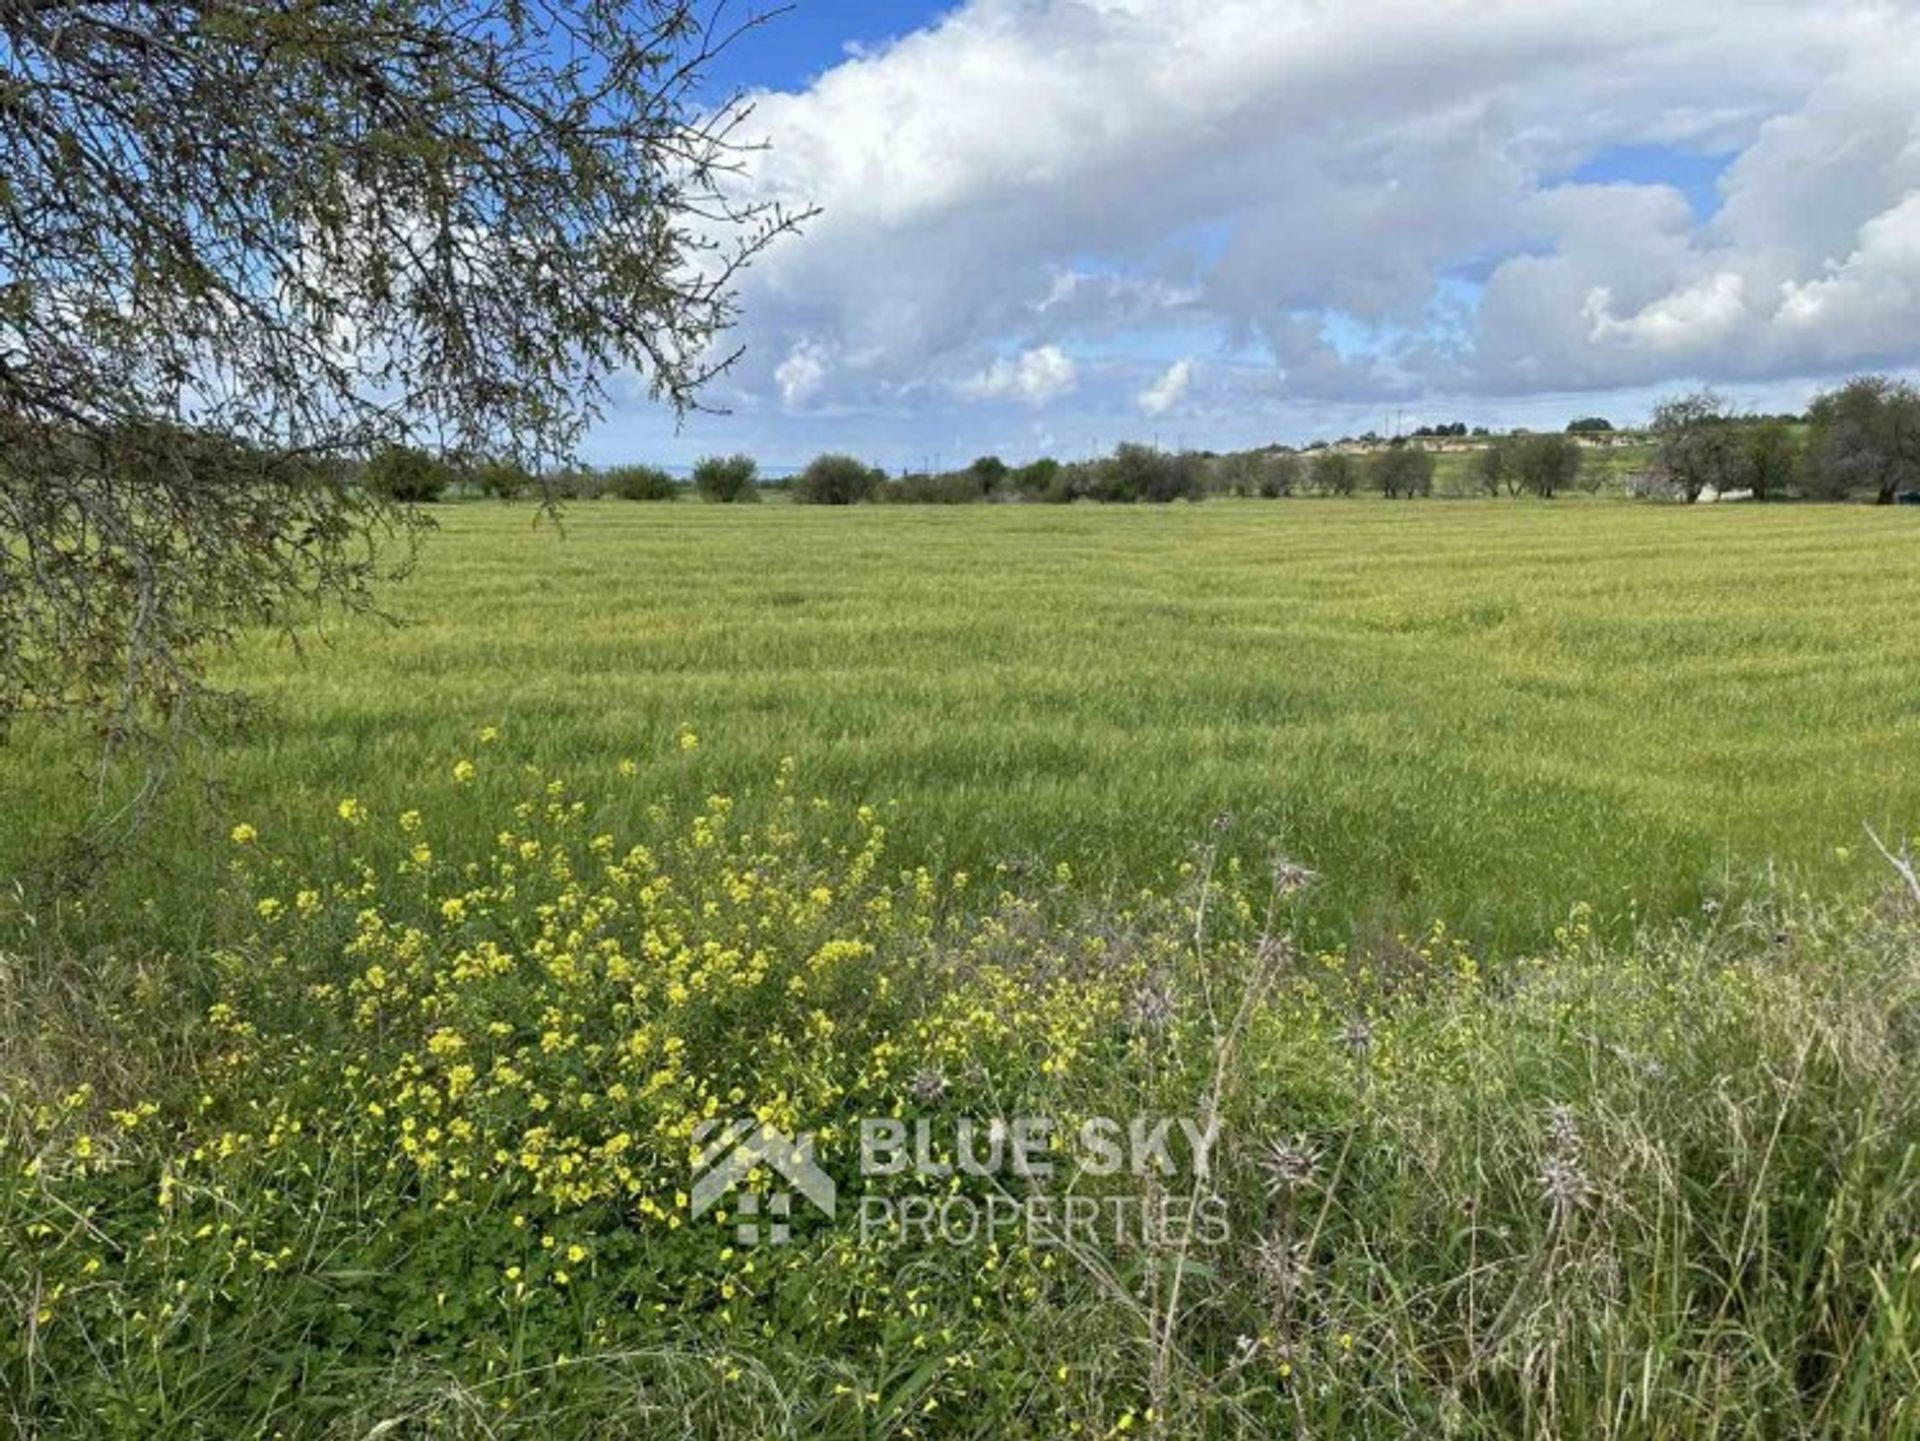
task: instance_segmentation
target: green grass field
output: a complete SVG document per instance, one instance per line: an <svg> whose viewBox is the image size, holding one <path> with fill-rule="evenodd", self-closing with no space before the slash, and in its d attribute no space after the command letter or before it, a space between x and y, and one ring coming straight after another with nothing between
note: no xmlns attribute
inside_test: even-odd
<svg viewBox="0 0 1920 1441"><path fill-rule="evenodd" d="M24 1437L880 1438L1430 1436L1496 1441L1920 1438L1920 885L1902 890L1858 834L1862 819L1906 835L1920 818L1916 520L1884 510L1301 501L1162 508L807 509L581 504L560 537L520 509L453 505L393 605L407 625L342 624L303 657L255 636L221 670L261 711L191 756L138 843L90 871L24 871L0 901L0 1431ZM1050 1145L1044 1174L875 1170L860 1159L864 1121L917 1122L952 1161L962 1125L1011 1117L1216 1134L1213 1162L1116 1168ZM72 751L26 734L5 757L13 857L36 856L88 814ZM789 1197L763 1160L704 1207L706 1126L728 1120L811 1138L832 1194ZM1045 1219L1076 1203L1122 1220L1076 1236ZM1284 849L1324 877L1238 865Z"/></svg>
<svg viewBox="0 0 1920 1441"><path fill-rule="evenodd" d="M414 578L389 596L402 627L337 622L304 654L262 637L220 667L220 678L263 702L258 720L194 760L161 822L168 861L129 882L169 910L190 906L236 819L290 837L345 795L379 810L475 804L448 777L483 725L504 733L491 754L607 784L612 809L764 789L781 757L796 758L801 788L842 800L893 803L897 852L948 870L1033 858L1068 863L1090 888L1163 878L1221 812L1235 819L1228 843L1255 856L1280 848L1324 873L1316 923L1363 934L1444 919L1475 940L1511 949L1537 942L1576 900L1593 903L1605 924L1685 913L1775 863L1828 887L1865 872L1860 823L1900 830L1920 816L1920 517L1868 508L1641 508L1618 502L1392 504L1366 501L1221 502L1170 508L854 508L576 505L558 535L522 507L444 506ZM14 859L81 816L90 797L55 751L29 745L0 760L21 803L7 839ZM613 785L623 757L646 764L644 784ZM686 757L672 743L683 724L701 739Z"/></svg>

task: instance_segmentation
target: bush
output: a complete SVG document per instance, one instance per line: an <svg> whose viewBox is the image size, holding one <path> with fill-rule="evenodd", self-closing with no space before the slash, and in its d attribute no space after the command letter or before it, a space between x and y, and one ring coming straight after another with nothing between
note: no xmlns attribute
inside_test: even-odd
<svg viewBox="0 0 1920 1441"><path fill-rule="evenodd" d="M756 461L744 453L725 457L713 456L702 457L693 467L692 482L702 499L714 503L751 503L761 500Z"/></svg>
<svg viewBox="0 0 1920 1441"><path fill-rule="evenodd" d="M816 457L793 482L792 499L798 504L849 505L869 499L885 478L883 473L848 455L830 453Z"/></svg>
<svg viewBox="0 0 1920 1441"><path fill-rule="evenodd" d="M547 478L544 488L548 495L557 500L598 500L606 491L605 481L596 471L586 467L576 467L556 472Z"/></svg>
<svg viewBox="0 0 1920 1441"><path fill-rule="evenodd" d="M515 462L502 460L485 463L472 472L472 483L486 497L503 500L514 500L537 489L539 482L525 467Z"/></svg>
<svg viewBox="0 0 1920 1441"><path fill-rule="evenodd" d="M409 504L432 503L440 500L453 479L452 469L439 458L416 448L395 446L382 449L368 461L364 471L364 483L375 493L389 500Z"/></svg>
<svg viewBox="0 0 1920 1441"><path fill-rule="evenodd" d="M977 457L969 466L966 473L973 478L982 495L991 495L1001 486L1010 473L1006 464L995 455Z"/></svg>
<svg viewBox="0 0 1920 1441"><path fill-rule="evenodd" d="M626 501L673 501L679 498L682 488L668 471L658 467L645 465L629 465L607 469L602 478L606 492Z"/></svg>
<svg viewBox="0 0 1920 1441"><path fill-rule="evenodd" d="M987 499L988 493L975 470L931 475L919 473L904 475L896 480L881 482L871 499L889 503L918 504L953 504L976 503Z"/></svg>
<svg viewBox="0 0 1920 1441"><path fill-rule="evenodd" d="M1168 453L1142 444L1123 443L1108 457L1092 467L1090 495L1101 501L1165 503L1179 499L1204 500L1204 462L1197 455Z"/></svg>
<svg viewBox="0 0 1920 1441"><path fill-rule="evenodd" d="M1045 497L1052 488L1061 469L1061 463L1050 457L1043 457L1013 470L1010 478L1012 488L1023 496L1033 498Z"/></svg>

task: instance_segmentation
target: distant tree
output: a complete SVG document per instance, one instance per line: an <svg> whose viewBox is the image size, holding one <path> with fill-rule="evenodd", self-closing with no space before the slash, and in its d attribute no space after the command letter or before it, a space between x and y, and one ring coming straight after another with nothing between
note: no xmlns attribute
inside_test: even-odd
<svg viewBox="0 0 1920 1441"><path fill-rule="evenodd" d="M590 466L572 465L555 470L543 478L542 493L551 499L563 501L597 500L604 494L605 486L601 475Z"/></svg>
<svg viewBox="0 0 1920 1441"><path fill-rule="evenodd" d="M1093 495L1098 499L1120 502L1165 503L1180 499L1198 500L1204 497L1204 463L1198 455L1168 453L1146 445L1123 443L1095 467Z"/></svg>
<svg viewBox="0 0 1920 1441"><path fill-rule="evenodd" d="M407 504L431 503L440 500L453 479L453 469L438 457L416 448L403 446L389 446L378 451L368 462L364 471L364 481L368 489L385 500Z"/></svg>
<svg viewBox="0 0 1920 1441"><path fill-rule="evenodd" d="M1567 433L1574 434L1611 432L1614 428L1611 422L1603 417L1590 416L1573 419L1566 426Z"/></svg>
<svg viewBox="0 0 1920 1441"><path fill-rule="evenodd" d="M1280 450L1253 450L1220 456L1208 465L1207 490L1243 497L1278 498L1292 493L1299 483L1301 468L1299 458L1291 452Z"/></svg>
<svg viewBox="0 0 1920 1441"><path fill-rule="evenodd" d="M792 500L798 504L851 505L870 498L885 478L883 473L846 454L830 453L816 457L793 482Z"/></svg>
<svg viewBox="0 0 1920 1441"><path fill-rule="evenodd" d="M1740 458L1740 478L1744 487L1752 491L1756 500L1763 501L1781 496L1792 483L1800 464L1799 450L1792 425L1776 416L1750 422L1742 427Z"/></svg>
<svg viewBox="0 0 1920 1441"><path fill-rule="evenodd" d="M1226 494L1244 498L1258 495L1259 453L1251 451L1229 453L1211 461L1205 466L1204 481L1206 490L1211 494Z"/></svg>
<svg viewBox="0 0 1920 1441"><path fill-rule="evenodd" d="M474 469L470 478L483 495L500 500L513 500L529 494L539 486L539 480L521 464L510 460L497 460L482 464Z"/></svg>
<svg viewBox="0 0 1920 1441"><path fill-rule="evenodd" d="M1654 441L1654 470L1686 503L1694 503L1705 490L1726 491L1737 487L1741 466L1739 434L1721 397L1709 390L1668 398L1656 406L1649 429Z"/></svg>
<svg viewBox="0 0 1920 1441"><path fill-rule="evenodd" d="M1369 465L1369 479L1388 498L1410 498L1431 494L1435 465L1433 455L1422 447L1403 443L1395 443L1372 455Z"/></svg>
<svg viewBox="0 0 1920 1441"><path fill-rule="evenodd" d="M1284 451L1271 451L1259 455L1257 471L1257 494L1264 498L1280 498L1292 495L1300 487L1304 470L1303 462L1296 454Z"/></svg>
<svg viewBox="0 0 1920 1441"><path fill-rule="evenodd" d="M925 504L957 504L981 502L988 497L973 469L962 471L937 474L916 473L903 475L896 480L880 482L870 499L886 503Z"/></svg>
<svg viewBox="0 0 1920 1441"><path fill-rule="evenodd" d="M1020 467L1011 472L1010 480L1013 487L1018 493L1027 496L1043 495L1050 489L1061 469L1060 462L1050 457L1043 457Z"/></svg>
<svg viewBox="0 0 1920 1441"><path fill-rule="evenodd" d="M711 100L709 63L730 29L691 0L471 0L297 0L293 3L0 0L0 446L0 516L0 726L26 712L80 712L113 736L166 733L204 687L203 653L247 624L309 616L316 601L371 609L379 580L405 566L419 522L395 496L419 491L427 469L390 451L431 441L444 454L543 463L570 450L616 375L642 375L653 393L684 409L734 353L724 342L742 268L794 218L741 200L742 105ZM374 486L341 485L339 477L371 458Z"/></svg>
<svg viewBox="0 0 1920 1441"><path fill-rule="evenodd" d="M987 455L975 459L969 466L967 473L974 479L982 495L991 495L1002 485L1009 473L1009 467L997 456Z"/></svg>
<svg viewBox="0 0 1920 1441"><path fill-rule="evenodd" d="M1544 499L1550 499L1576 482L1580 474L1585 452L1577 441L1566 435L1540 434L1522 438L1513 442L1512 466L1522 490Z"/></svg>
<svg viewBox="0 0 1920 1441"><path fill-rule="evenodd" d="M1340 496L1353 495L1358 483L1359 467L1353 456L1344 452L1329 449L1321 452L1315 457L1311 471L1314 488L1324 494Z"/></svg>
<svg viewBox="0 0 1920 1441"><path fill-rule="evenodd" d="M1878 375L1855 377L1836 390L1818 396L1810 409L1810 432L1806 469L1811 487L1817 493L1839 500L1859 490L1871 491L1879 504L1891 504L1901 491L1920 487L1920 394L1911 383Z"/></svg>
<svg viewBox="0 0 1920 1441"><path fill-rule="evenodd" d="M750 455L735 454L727 457L707 456L697 460L692 472L692 484L703 500L715 503L749 503L761 500L756 463Z"/></svg>
<svg viewBox="0 0 1920 1441"><path fill-rule="evenodd" d="M1518 484L1518 469L1514 462L1514 444L1510 441L1501 438L1482 448L1475 457L1474 470L1479 487L1489 496L1497 496L1506 488L1511 494Z"/></svg>
<svg viewBox="0 0 1920 1441"><path fill-rule="evenodd" d="M603 491L618 498L631 501L671 502L678 499L682 489L670 473L657 466L635 464L610 468L602 474Z"/></svg>

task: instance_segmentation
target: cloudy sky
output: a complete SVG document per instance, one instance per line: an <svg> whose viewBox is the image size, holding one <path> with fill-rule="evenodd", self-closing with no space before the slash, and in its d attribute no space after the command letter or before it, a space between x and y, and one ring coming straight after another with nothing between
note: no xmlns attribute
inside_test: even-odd
<svg viewBox="0 0 1920 1441"><path fill-rule="evenodd" d="M755 195L820 206L818 219L763 259L742 288L744 360L710 396L729 413L675 422L637 397L624 397L591 442L593 458L684 461L709 450L747 448L775 467L841 448L893 467L1103 450L1123 438L1216 449L1442 420L1547 425L1591 411L1634 422L1661 392L1706 382L1757 408L1798 407L1823 380L1860 368L1908 370L1920 363L1920 0L1579 0L974 0L948 9L900 0L800 0L733 50L716 79L757 90L752 128L769 141L749 180Z"/></svg>

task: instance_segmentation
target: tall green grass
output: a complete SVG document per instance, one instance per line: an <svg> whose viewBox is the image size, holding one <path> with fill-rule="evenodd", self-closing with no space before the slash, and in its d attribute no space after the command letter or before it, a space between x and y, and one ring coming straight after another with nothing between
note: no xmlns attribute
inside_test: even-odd
<svg viewBox="0 0 1920 1441"><path fill-rule="evenodd" d="M403 795L463 804L446 771L489 723L535 762L584 774L661 754L684 723L702 743L660 798L687 802L761 775L791 754L806 786L835 797L902 805L895 840L917 859L954 869L1043 854L1104 885L1159 875L1210 817L1227 811L1324 872L1315 934L1386 934L1441 917L1475 940L1511 949L1539 940L1575 900L1593 904L1603 930L1686 913L1775 866L1824 888L1858 877L1861 821L1897 831L1920 815L1919 531L1911 514L1861 508L1645 508L1617 502L1386 503L1297 500L1151 508L852 509L572 506L558 532L521 507L446 506L414 578L388 596L401 625L332 623L303 653L263 635L219 669L259 705L246 725L192 755L157 824L159 858L101 901L190 927L211 840L240 818L280 829L346 794L391 810ZM94 795L74 770L79 748L23 736L0 760L10 803L0 858L15 867L83 820Z"/></svg>

